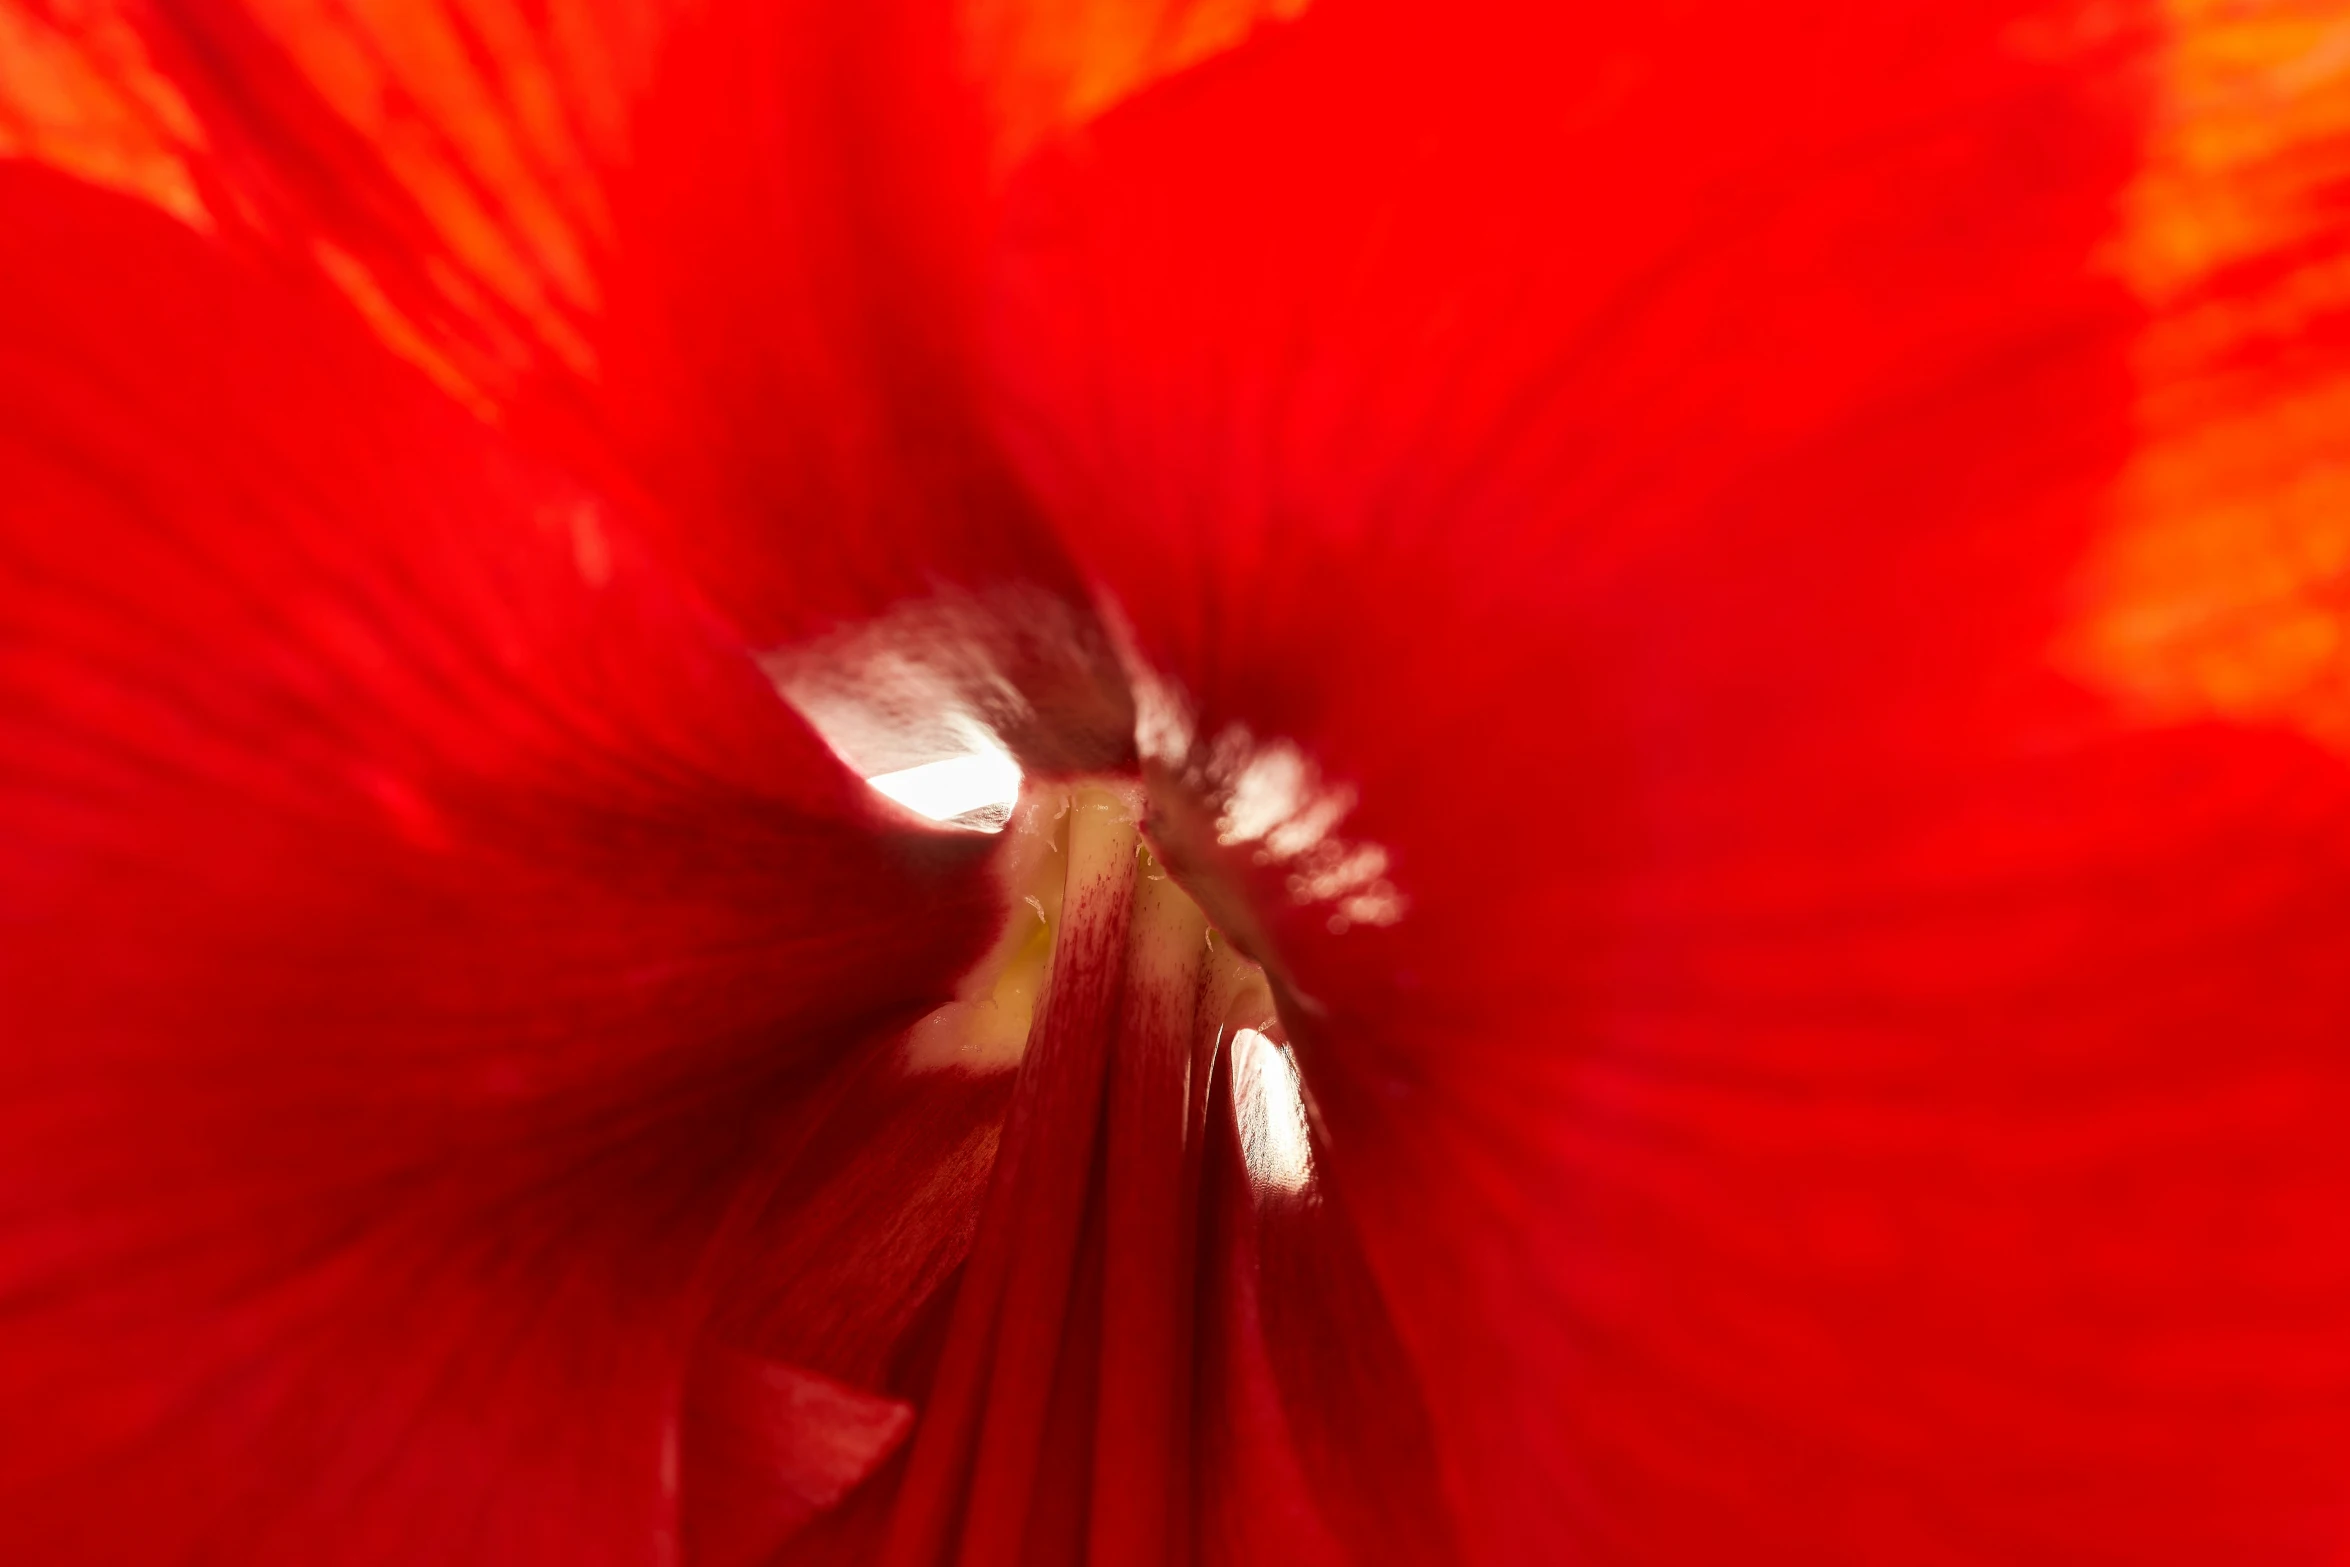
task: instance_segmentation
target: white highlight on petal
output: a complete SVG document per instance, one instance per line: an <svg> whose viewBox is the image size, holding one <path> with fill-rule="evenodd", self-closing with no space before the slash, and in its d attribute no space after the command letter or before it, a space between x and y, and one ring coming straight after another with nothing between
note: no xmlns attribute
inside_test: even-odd
<svg viewBox="0 0 2350 1567"><path fill-rule="evenodd" d="M771 649L758 660L780 694L804 717L840 760L878 792L924 819L955 829L994 833L1004 830L1020 797L1023 773L992 718L1025 712L1020 694L985 664L968 607L919 605L811 643Z"/></svg>
<svg viewBox="0 0 2350 1567"><path fill-rule="evenodd" d="M1246 850L1258 864L1282 868L1286 890L1295 903L1327 908L1326 927L1337 934L1357 925L1391 926L1403 919L1409 904L1390 876L1391 857L1383 846L1343 836L1340 831L1359 801L1353 786L1328 781L1302 747L1284 738L1261 739L1237 723L1202 744L1187 703L1173 684L1146 671L1131 675L1137 707L1137 746L1145 757L1169 768L1217 810L1216 834L1222 846Z"/></svg>
<svg viewBox="0 0 2350 1567"><path fill-rule="evenodd" d="M1231 1043L1235 1104L1245 1164L1256 1183L1291 1193L1304 1192L1313 1182L1313 1162L1299 1075L1291 1051L1254 1028L1236 1030Z"/></svg>
<svg viewBox="0 0 2350 1567"><path fill-rule="evenodd" d="M968 736L976 748L961 754L866 778L870 787L906 808L933 821L947 822L972 817L971 825L990 832L1002 830L1019 798L1023 775L1016 761L1003 749L975 731Z"/></svg>

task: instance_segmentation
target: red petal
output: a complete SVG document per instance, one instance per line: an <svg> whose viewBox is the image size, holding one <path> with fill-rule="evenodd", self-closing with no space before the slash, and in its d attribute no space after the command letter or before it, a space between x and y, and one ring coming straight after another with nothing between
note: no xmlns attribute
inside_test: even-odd
<svg viewBox="0 0 2350 1567"><path fill-rule="evenodd" d="M1225 1054L1209 1090L1207 1236L1213 1238L1199 1292L1204 1345L1198 1406L1198 1560L1208 1563L1454 1562L1459 1548L1437 1486L1426 1402L1394 1332L1382 1293L1366 1268L1356 1231L1325 1182L1307 1195L1256 1184L1243 1163L1234 1113L1231 1055Z"/></svg>
<svg viewBox="0 0 2350 1567"><path fill-rule="evenodd" d="M1322 16L1118 114L1032 192L1010 239L1000 351L1009 425L1079 555L1126 606L1144 651L1195 699L1201 731L1293 740L1360 801L1339 831L1390 852L1403 920L1339 933L1240 855L1278 964L1317 1011L1292 1009L1323 1160L1430 1404L1444 1495L1478 1560L1869 1562L2327 1559L2345 1543L2337 1470L2350 1435L2350 1168L2342 1151L2350 792L2338 761L2292 736L2209 723L2158 730L2058 672L2079 570L2144 427L2141 302L2096 266L2142 154L2145 30L1992 6L1757 12L1469 6L1433 22L1399 6ZM2301 218L2338 255L2332 206Z"/></svg>
<svg viewBox="0 0 2350 1567"><path fill-rule="evenodd" d="M728 1270L718 1283L713 1335L769 1359L799 1364L851 1383L909 1391L893 1371L920 1314L963 1261L977 1224L980 1200L993 1164L1009 1086L1007 1078L947 1071L908 1075L898 1039L869 1050L797 1110L790 1158L740 1238L729 1245Z"/></svg>
<svg viewBox="0 0 2350 1567"><path fill-rule="evenodd" d="M1073 595L1074 579L986 439L970 385L976 262L988 203L986 119L960 65L950 8L917 0L849 8L806 0L780 6L722 2L672 46L640 117L640 165L622 191L604 396L617 440L638 474L677 511L674 548L759 642L783 642L949 584L970 588L1023 580Z"/></svg>
<svg viewBox="0 0 2350 1567"><path fill-rule="evenodd" d="M674 1523L664 1465L711 1237L776 1152L782 1114L842 1049L940 1000L991 924L991 889L965 844L894 838L731 638L648 564L617 507L508 453L336 316L291 304L158 216L18 168L0 190L0 887L0 1481L0 1556L21 1562L655 1562Z"/></svg>
<svg viewBox="0 0 2350 1567"><path fill-rule="evenodd" d="M1260 26L1301 13L1311 0L963 0L960 10L969 49L991 107L998 166L1010 167L1039 143L1076 128L1134 92L1249 38Z"/></svg>
<svg viewBox="0 0 2350 1567"><path fill-rule="evenodd" d="M314 0L167 0L139 11L146 52L85 62L97 85L70 98L167 102L168 166L206 194L205 222L348 295L388 343L477 410L614 493L638 492L645 536L762 648L797 642L932 594L986 643L989 679L1043 710L1108 708L1115 760L1128 731L1114 658L1065 559L1004 468L974 406L972 328L996 114L949 0L894 0L845 8L819 0L721 0L707 7L578 0L518 12L504 0L321 4ZM65 39L92 57L121 22L99 1ZM1068 621L1074 633L1036 652L1038 621ZM1063 766L1066 747L1020 748L1034 766ZM1098 766L1107 742L1088 741L1074 760ZM0 125L12 104L0 73ZM1108 79L1152 68L1126 61Z"/></svg>
<svg viewBox="0 0 2350 1567"><path fill-rule="evenodd" d="M696 1567L757 1567L806 1523L832 1507L902 1441L912 1422L912 1409L901 1401L875 1397L801 1368L719 1350L698 1358L688 1389L683 1435L684 1545Z"/></svg>
<svg viewBox="0 0 2350 1567"><path fill-rule="evenodd" d="M1093 1197L1110 1039L1118 1019L1135 869L1134 831L1114 808L1080 803L1073 813L1066 854L1068 885L1048 995L1031 1029L973 1250L958 1283L953 1312L880 1561L903 1567L954 1561L977 1567L1068 1559L1085 1524L1085 1480L1102 1337L1104 1214Z"/></svg>
<svg viewBox="0 0 2350 1567"><path fill-rule="evenodd" d="M789 1540L794 1561L863 1561L876 1549L882 1508L894 1495L903 1459L843 1507L832 1504L899 1444L909 1424L889 1414L911 1406L866 1395L850 1397L842 1431L827 1434L824 1404L795 1396L779 1407L769 1393L821 1372L824 1387L882 1386L906 1399L928 1397L928 1323L950 1308L997 1149L1010 1080L949 1071L907 1075L898 1038L882 1039L794 1109L764 1198L738 1206L707 1286L714 1307L686 1396L682 1521L689 1560L763 1561Z"/></svg>
<svg viewBox="0 0 2350 1567"><path fill-rule="evenodd" d="M19 25L77 68L62 84L68 105L106 131L146 102L149 134L111 161L41 123L48 105L0 72L0 128L22 104L34 147L80 171L145 190L343 291L389 343L478 409L607 482L624 473L663 504L646 512L655 542L763 645L795 639L942 586L1031 581L1083 602L1047 531L1036 524L975 414L968 365L992 148L1007 115L1029 128L1054 117L1036 70L1019 68L1036 25L1018 8L991 18L1001 90L976 78L959 9L947 0L170 0L135 12L146 46L100 48L127 32L107 0L77 21ZM1094 98L1160 66L1154 58L1068 65Z"/></svg>

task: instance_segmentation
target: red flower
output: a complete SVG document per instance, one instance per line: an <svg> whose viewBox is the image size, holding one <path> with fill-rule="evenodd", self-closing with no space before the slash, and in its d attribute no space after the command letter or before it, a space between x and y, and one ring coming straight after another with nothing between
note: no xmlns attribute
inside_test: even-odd
<svg viewBox="0 0 2350 1567"><path fill-rule="evenodd" d="M0 1560L51 1563L2328 1562L2350 1549L2350 784L2342 644L2348 55L2340 18L2304 5L1950 3L1869 10L1057 0L647 0L0 0L0 477ZM927 830L859 782L944 754L927 725L1002 744L1027 771L1031 818L1004 836ZM1016 1027L1055 877L1072 866L1037 1021Z"/></svg>

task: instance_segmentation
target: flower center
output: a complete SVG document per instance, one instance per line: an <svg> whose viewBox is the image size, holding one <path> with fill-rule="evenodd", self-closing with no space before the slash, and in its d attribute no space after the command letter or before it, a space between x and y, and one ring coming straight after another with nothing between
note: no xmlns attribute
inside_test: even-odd
<svg viewBox="0 0 2350 1567"><path fill-rule="evenodd" d="M1200 907L1157 860L1135 827L1144 807L1140 787L1127 780L1090 780L1029 791L1008 814L1011 831L999 876L1006 890L1006 929L960 986L958 998L919 1019L906 1042L906 1066L913 1072L957 1070L978 1074L1014 1070L1024 1059L1062 940L1076 942L1063 964L1073 985L1081 977L1071 967L1093 952L1124 912L1123 984L1166 993L1170 1007L1192 997L1191 1049L1230 1053L1232 1090L1249 1169L1258 1180L1295 1191L1309 1185L1311 1165L1300 1082L1264 972L1210 924Z"/></svg>
<svg viewBox="0 0 2350 1567"><path fill-rule="evenodd" d="M1080 1559L1130 1563L1156 1559L1184 1518L1204 1182L1213 1158L1244 1158L1250 1184L1271 1199L1311 1200L1313 1168L1301 1089L1263 972L1221 936L1140 839L1140 784L1098 780L1029 794L1013 817L1004 878L1015 918L957 1001L925 1018L908 1040L913 1070L1017 1071L994 1172L882 1560L893 1567Z"/></svg>

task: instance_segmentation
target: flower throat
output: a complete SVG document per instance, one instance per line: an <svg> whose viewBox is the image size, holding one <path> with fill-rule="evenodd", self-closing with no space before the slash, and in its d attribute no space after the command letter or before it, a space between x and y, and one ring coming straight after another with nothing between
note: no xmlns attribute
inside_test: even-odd
<svg viewBox="0 0 2350 1567"><path fill-rule="evenodd" d="M1010 927L955 1001L922 1020L907 1042L912 1070L1018 1071L982 1215L881 1560L886 1567L1157 1560L1186 1524L1198 1276L1218 1263L1201 1241L1223 1228L1201 1210L1210 1160L1241 1161L1262 1201L1311 1201L1313 1175L1301 1098L1263 973L1218 932L1140 840L1140 786L1094 780L1022 800L1006 850Z"/></svg>

